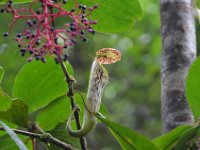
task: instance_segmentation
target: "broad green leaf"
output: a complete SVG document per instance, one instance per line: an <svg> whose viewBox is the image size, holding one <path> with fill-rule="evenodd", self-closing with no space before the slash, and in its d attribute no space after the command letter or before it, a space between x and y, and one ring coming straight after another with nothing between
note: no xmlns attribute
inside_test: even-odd
<svg viewBox="0 0 200 150"><path fill-rule="evenodd" d="M37 123L38 121L39 126L45 130L51 130L56 127L57 124L61 122L62 122L67 119L71 112L70 105L70 99L66 96L62 96L51 103L43 109L40 112L36 119Z"/></svg>
<svg viewBox="0 0 200 150"><path fill-rule="evenodd" d="M95 116L108 126L111 130L117 134L117 137L121 137L119 143L122 144L127 144L123 146L121 147L127 147L127 145L130 147L134 147L131 149L142 150L162 150L159 148L152 142L148 139L142 135L130 129L119 124L113 122L107 119L102 116L98 115L95 115ZM123 142L121 141L122 139L123 141ZM118 139L120 138L116 138Z"/></svg>
<svg viewBox="0 0 200 150"><path fill-rule="evenodd" d="M195 138L196 138L197 134L197 132L199 129L199 125L197 125L193 127L185 130L181 135L179 140L178 141L176 145L175 150L187 150L187 148L189 145L189 141L190 141Z"/></svg>
<svg viewBox="0 0 200 150"><path fill-rule="evenodd" d="M52 101L67 93L68 89L63 72L62 71L60 65L56 64L54 60L52 58L48 58L46 63L43 63L39 61L34 61L25 65L21 70L17 76L14 83L12 91L13 97L15 97L23 99L28 105L30 109L30 112L34 111L47 105ZM72 73L73 72L71 67L70 64L66 64L68 65L66 66L70 73Z"/></svg>
<svg viewBox="0 0 200 150"><path fill-rule="evenodd" d="M0 65L0 84L2 80L4 75L4 70Z"/></svg>
<svg viewBox="0 0 200 150"><path fill-rule="evenodd" d="M14 99L16 100L12 100L12 103L10 107L7 111L3 112L0 112L0 120L1 118L13 123L14 123L21 126L26 127L28 126L28 119L29 121L28 112L28 107L23 101L19 99Z"/></svg>
<svg viewBox="0 0 200 150"><path fill-rule="evenodd" d="M180 126L176 128L168 133L161 136L157 138L152 140L155 144L163 150L165 150L176 142L179 138L181 134L185 131L190 128L192 128L192 126L187 125L184 125Z"/></svg>
<svg viewBox="0 0 200 150"><path fill-rule="evenodd" d="M6 124L1 121L0 122L0 123L3 127L4 129L9 135L12 139L14 142L15 140L15 142L20 149L21 150L29 150L27 148L21 140L15 133L14 131L9 128Z"/></svg>
<svg viewBox="0 0 200 150"><path fill-rule="evenodd" d="M7 94L0 90L0 111L5 111L10 107L11 103L11 99Z"/></svg>
<svg viewBox="0 0 200 150"><path fill-rule="evenodd" d="M110 131L112 134L116 139L119 143L123 150L136 150L132 145L128 143L128 145L126 142L123 137L122 137L115 132L111 129L110 130Z"/></svg>
<svg viewBox="0 0 200 150"><path fill-rule="evenodd" d="M13 2L14 4L25 3L31 2L33 0L13 0ZM8 1L9 0L0 0L0 4L2 4Z"/></svg>
<svg viewBox="0 0 200 150"><path fill-rule="evenodd" d="M116 0L109 1L107 0L79 0L80 3L83 4L87 5L88 7L97 4L98 6L98 8L93 11L92 14L92 19L97 20L98 22L94 27L97 31L102 32L115 33L124 31L133 26L134 21L141 18L142 12L141 7L138 1L139 0L122 0L124 1ZM73 3L73 1L69 1L69 3L69 5L65 5L67 9L71 9L73 5L74 4L70 4L71 3Z"/></svg>
<svg viewBox="0 0 200 150"><path fill-rule="evenodd" d="M198 57L194 63L192 65L189 71L186 82L186 94L190 108L191 108L196 121L198 121L198 119L200 116L200 108L199 110L200 102L200 96L199 92L200 82L200 57Z"/></svg>

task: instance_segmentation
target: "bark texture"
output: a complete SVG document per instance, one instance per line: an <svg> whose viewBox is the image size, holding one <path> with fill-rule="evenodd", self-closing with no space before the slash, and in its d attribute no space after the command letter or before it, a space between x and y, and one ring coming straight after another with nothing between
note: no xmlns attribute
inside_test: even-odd
<svg viewBox="0 0 200 150"><path fill-rule="evenodd" d="M196 43L195 24L192 5L192 0L160 0L160 12L161 20L162 42L163 49L162 54L162 92L162 113L163 129L164 133L168 132L174 128L182 124L193 124L194 120L193 116L189 107L185 94L185 80L190 66L196 57Z"/></svg>

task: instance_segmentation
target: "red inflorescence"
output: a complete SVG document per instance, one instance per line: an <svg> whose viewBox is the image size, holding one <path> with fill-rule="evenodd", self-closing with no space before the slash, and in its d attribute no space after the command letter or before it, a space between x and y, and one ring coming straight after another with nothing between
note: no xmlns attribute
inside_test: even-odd
<svg viewBox="0 0 200 150"><path fill-rule="evenodd" d="M13 17L13 21L10 27L11 31L17 21L21 19L25 19L28 28L21 33L17 33L15 39L18 43L18 48L19 46L21 50L21 54L23 57L27 51L32 55L28 58L28 62L34 59L39 60L45 61L44 55L49 55L62 56L65 61L67 59L67 55L64 54L64 49L71 46L75 45L77 42L77 37L80 37L84 42L88 40L85 36L85 31L95 35L95 30L91 27L98 22L96 20L92 20L88 18L91 14L93 10L97 8L97 5L88 8L84 5L80 4L75 0L75 4L74 8L69 11L63 8L63 4L64 5L68 4L66 0L62 0L62 2L55 0L34 0L30 3L28 8L16 8L12 5L14 1L8 0L7 3L0 6L0 14L5 12L10 13ZM55 20L60 17L65 18L67 22L60 28L55 28ZM35 10L34 6L40 4L41 9ZM2 34L4 37L8 36L8 31ZM62 44L59 43L58 40L61 41Z"/></svg>

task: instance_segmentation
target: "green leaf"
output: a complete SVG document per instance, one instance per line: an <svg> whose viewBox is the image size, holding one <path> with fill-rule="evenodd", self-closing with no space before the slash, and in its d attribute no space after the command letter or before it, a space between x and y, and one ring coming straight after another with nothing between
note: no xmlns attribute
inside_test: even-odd
<svg viewBox="0 0 200 150"><path fill-rule="evenodd" d="M191 108L196 121L198 121L198 119L200 115L200 108L199 110L200 102L200 96L199 92L200 82L200 57L198 57L194 63L192 65L189 71L186 82L186 94L190 108Z"/></svg>
<svg viewBox="0 0 200 150"><path fill-rule="evenodd" d="M131 144L127 144L123 137L122 137L112 130L110 128L110 131L112 134L116 139L119 143L123 150L136 150Z"/></svg>
<svg viewBox="0 0 200 150"><path fill-rule="evenodd" d="M124 31L132 27L136 19L140 19L142 14L142 12L140 4L138 1L139 0L122 0L124 1L116 0L109 1L107 0L79 0L80 3L83 4L87 5L88 7L97 4L98 6L98 8L93 11L92 14L92 18L93 20L97 20L99 22L93 28L100 32L116 33ZM73 5L74 4L69 4L65 6L67 9L71 9ZM68 1L71 3L73 3L73 1Z"/></svg>
<svg viewBox="0 0 200 150"><path fill-rule="evenodd" d="M15 142L20 149L21 150L29 150L27 148L18 136L16 135L14 131L9 128L6 124L1 121L0 122L0 123L3 127L4 129Z"/></svg>
<svg viewBox="0 0 200 150"><path fill-rule="evenodd" d="M19 148L13 140L12 140L8 134L1 136L0 137L0 150L19 150ZM23 136L18 134L18 137L22 140L25 145L26 143L26 147L30 150L32 150L32 143L30 138L26 136ZM3 132L5 132L4 130Z"/></svg>
<svg viewBox="0 0 200 150"><path fill-rule="evenodd" d="M14 4L25 3L31 2L33 0L13 0L13 2ZM0 0L0 4L6 3L8 1L6 0Z"/></svg>
<svg viewBox="0 0 200 150"><path fill-rule="evenodd" d="M2 80L4 75L4 70L0 65L0 84Z"/></svg>
<svg viewBox="0 0 200 150"><path fill-rule="evenodd" d="M70 105L70 100L67 96L63 96L59 98L51 103L43 109L40 112L36 119L40 127L47 131L47 130L51 130L56 127L57 124L67 119L71 112Z"/></svg>
<svg viewBox="0 0 200 150"><path fill-rule="evenodd" d="M161 136L157 138L152 140L153 142L163 150L167 149L168 148L174 144L179 138L181 134L185 131L190 128L192 128L192 126L187 125L183 125L181 126L180 126L176 128L168 133Z"/></svg>
<svg viewBox="0 0 200 150"><path fill-rule="evenodd" d="M11 103L11 98L6 94L2 91L1 90L0 88L0 111L5 111L10 107Z"/></svg>
<svg viewBox="0 0 200 150"><path fill-rule="evenodd" d="M176 150L187 150L187 149L189 145L189 141L190 141L195 138L196 138L197 134L197 132L199 129L199 125L197 125L193 127L186 130L181 134L180 138L177 143L175 149Z"/></svg>
<svg viewBox="0 0 200 150"><path fill-rule="evenodd" d="M132 147L133 150L135 149L138 150L162 150L159 148L152 142L148 139L142 135L130 129L119 124L113 122L107 119L102 116L98 115L95 115L95 116L108 126L115 134L115 137L117 134L117 139L120 144L123 144L122 148ZM129 150L131 149L126 149Z"/></svg>
<svg viewBox="0 0 200 150"><path fill-rule="evenodd" d="M34 111L47 105L52 101L67 93L68 89L63 72L62 71L60 65L56 64L54 60L52 58L48 58L46 63L43 63L39 61L34 61L25 65L21 70L17 76L14 83L12 91L13 97L21 98L22 99L26 102L30 109L30 112ZM71 67L70 64L66 64L68 65L66 66L70 73L73 72Z"/></svg>
<svg viewBox="0 0 200 150"><path fill-rule="evenodd" d="M24 127L27 127L28 125L28 119L29 121L28 112L28 107L23 101L19 99L14 99L16 100L12 100L12 103L9 109L5 112L0 112L0 118L4 119L8 121Z"/></svg>
<svg viewBox="0 0 200 150"><path fill-rule="evenodd" d="M71 145L72 145L78 149L80 149L80 143L78 138L73 137L70 135L69 134L66 130L66 122L62 123L59 123L54 129L49 132L50 134L56 138L57 138ZM51 144L49 147L50 150L62 150L62 148L58 147L59 146L53 145Z"/></svg>

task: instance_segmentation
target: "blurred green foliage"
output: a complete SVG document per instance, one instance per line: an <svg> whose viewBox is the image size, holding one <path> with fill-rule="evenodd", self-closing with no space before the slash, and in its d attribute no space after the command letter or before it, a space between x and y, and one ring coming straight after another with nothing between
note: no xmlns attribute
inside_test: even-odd
<svg viewBox="0 0 200 150"><path fill-rule="evenodd" d="M110 83L106 88L104 94L103 101L109 112L108 117L114 121L133 129L137 130L141 133L146 135L151 138L155 137L161 134L160 99L160 79L161 57L161 36L160 29L159 6L159 0L140 0L143 10L143 18L139 20L127 31L117 34L108 34L98 33L94 36L90 36L87 44L80 41L78 45L73 48L67 50L70 56L69 61L72 65L74 69L74 74L76 81L75 89L85 92L87 91L90 67L96 52L98 50L105 47L112 47L121 51L122 55L122 60L115 64L106 67L109 73L110 79ZM16 30L13 30L11 35L6 38L0 37L0 65L5 69L5 75L2 83L2 87L6 93L11 95L11 91L14 80L19 70L26 62L26 58L21 58L16 42L12 39L18 31L22 31L25 24L21 22L16 24ZM93 149L97 150L120 149L119 145L117 143L108 132L104 124L98 124L97 128L88 136L88 145ZM8 25L11 21L11 18L5 14L0 16L0 34L9 30ZM200 29L198 24L197 27L197 40L200 36Z"/></svg>

